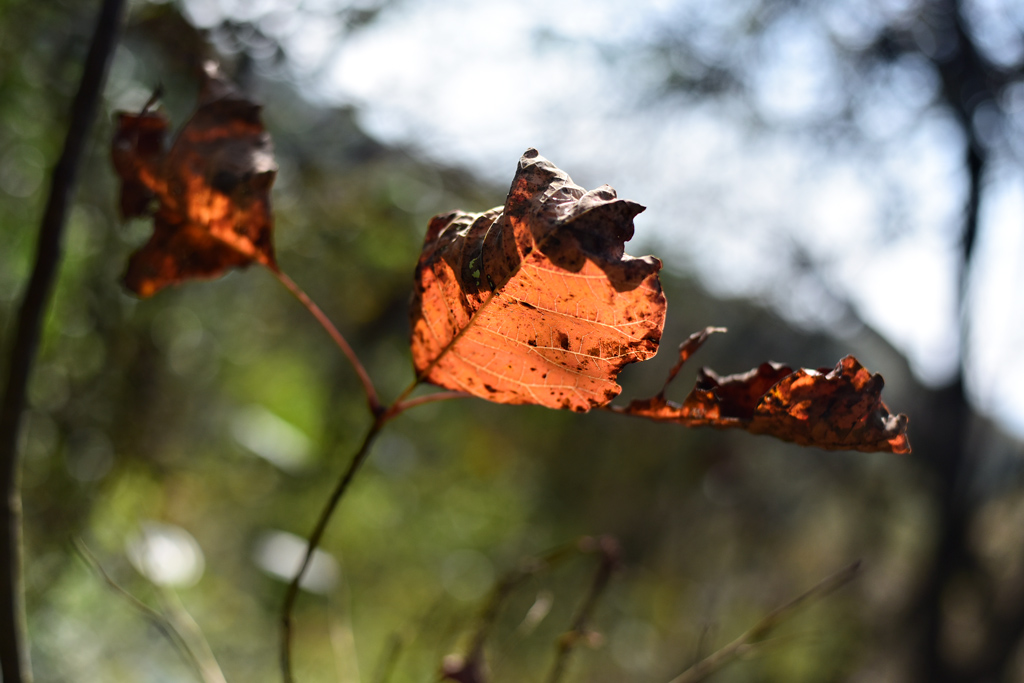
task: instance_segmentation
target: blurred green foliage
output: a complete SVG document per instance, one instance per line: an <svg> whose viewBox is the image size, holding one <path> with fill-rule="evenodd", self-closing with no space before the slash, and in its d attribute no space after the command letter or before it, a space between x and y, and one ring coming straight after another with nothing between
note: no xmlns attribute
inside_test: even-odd
<svg viewBox="0 0 1024 683"><path fill-rule="evenodd" d="M894 657L893 625L910 596L930 539L930 513L919 472L909 459L883 455L828 454L740 434L700 432L602 414L579 415L461 400L419 407L389 425L329 529L323 547L340 566L340 578L327 593L306 593L298 604L295 660L301 681L373 681L390 669L392 682L437 680L442 656L465 648L492 582L527 558L586 534L613 534L624 547L624 564L598 608L592 627L603 635L603 646L575 653L569 680L663 682L748 628L767 612L858 557L866 563L857 583L796 617L769 646L718 675L721 681L869 680ZM166 107L179 126L188 114L205 41L168 5L137 3L119 51L68 229L66 255L32 386L22 452L30 629L38 681L194 680L182 656L72 551L71 539L82 538L118 583L155 607L174 589L203 631L230 681L277 681L277 621L285 583L260 567L256 552L271 531L305 537L370 422L355 376L321 329L273 278L256 269L167 290L151 300L136 301L117 284L127 256L150 230L143 220L120 226L107 147L115 107L140 107L158 82L166 87ZM425 164L410 151L383 147L360 132L352 111L308 104L286 82L236 56L234 69L263 102L282 168L273 194L279 261L348 336L387 401L411 380L405 308L428 216L454 207L479 210L501 203L506 189L479 185L460 171ZM95 3L0 1L0 328L9 340L14 309L28 272L48 172L57 154ZM848 351L887 375L889 406L913 414L916 389L902 359L869 334L843 342L805 334L749 303L712 300L684 275L665 273L670 309L662 356L624 372L625 397L651 395L672 364L674 344L707 324L728 326L731 334L713 337L697 360L726 373L744 370L770 358L808 367L830 366ZM487 653L494 681L539 680L596 569L593 557L578 557L524 583L502 611ZM131 566L125 550L147 520L187 529L202 550L206 568L195 584L159 590ZM523 625L530 607L551 600L551 612L532 629ZM674 390L682 396L693 371L687 369Z"/></svg>

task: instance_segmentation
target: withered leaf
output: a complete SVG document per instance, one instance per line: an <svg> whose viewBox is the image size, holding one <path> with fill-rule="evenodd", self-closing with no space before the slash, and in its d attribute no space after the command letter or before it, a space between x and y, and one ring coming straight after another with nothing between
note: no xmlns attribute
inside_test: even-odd
<svg viewBox="0 0 1024 683"><path fill-rule="evenodd" d="M681 404L666 400L663 391L653 398L634 401L627 406L612 408L616 412L689 426L711 426L721 428L738 428L756 434L764 434L802 445L832 450L882 451L909 454L910 446L906 432L909 419L905 414L892 415L880 397L884 382L881 375L869 373L853 356L846 356L833 369L795 370L777 363L765 363L745 373L721 376L705 368L699 372L696 386ZM673 376L677 372L680 364L673 368ZM696 348L690 347L687 356ZM701 333L690 338L690 343Z"/></svg>
<svg viewBox="0 0 1024 683"><path fill-rule="evenodd" d="M432 218L418 266L411 310L413 361L419 377L440 386L469 393L499 403L539 405L582 412L606 404L621 391L616 379L624 365L649 358L656 353L664 324L666 304L657 275L662 263L653 257L634 258L624 254L624 243L633 236L633 219L644 207L620 198L606 185L589 192L574 184L568 176L531 148L522 156L505 204L480 214L453 212Z"/></svg>
<svg viewBox="0 0 1024 683"><path fill-rule="evenodd" d="M220 72L214 64L208 62L197 108L169 149L164 148L169 123L165 116L146 107L139 114L119 113L112 148L113 165L122 182L120 209L125 218L145 215L155 200L154 231L150 240L130 257L124 284L141 297L149 296L166 286L194 278L213 278L233 267L243 267L255 262L275 269L269 194L277 169L269 136L260 121L259 106L244 97Z"/></svg>
<svg viewBox="0 0 1024 683"><path fill-rule="evenodd" d="M678 351L679 359L670 371L662 390L662 395L668 386L675 378L682 367L686 362L703 344L712 333L726 332L726 328L716 327L706 327L706 328L691 335L681 344Z"/></svg>

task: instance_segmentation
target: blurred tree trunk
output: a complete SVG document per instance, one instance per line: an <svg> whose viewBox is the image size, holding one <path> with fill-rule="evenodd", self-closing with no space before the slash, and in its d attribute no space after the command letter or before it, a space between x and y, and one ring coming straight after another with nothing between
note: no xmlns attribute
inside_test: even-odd
<svg viewBox="0 0 1024 683"><path fill-rule="evenodd" d="M1024 606L994 605L992 581L976 563L970 548L970 525L980 505L973 492L980 421L975 421L965 393L963 367L969 317L966 295L978 229L984 178L990 154L981 140L974 119L978 107L994 101L1007 75L981 55L967 27L961 0L937 0L926 5L922 17L936 33L939 47L933 60L942 82L941 96L964 132L967 145L964 162L969 184L961 240L960 286L961 367L954 381L948 386L930 393L927 414L922 416L915 434L915 446L924 466L932 472L936 519L934 552L911 616L919 633L915 664L916 680L929 683L1005 680L1024 626ZM949 606L950 590L967 590L971 600L979 602L984 621L979 649L957 657L949 650L957 636L950 622Z"/></svg>

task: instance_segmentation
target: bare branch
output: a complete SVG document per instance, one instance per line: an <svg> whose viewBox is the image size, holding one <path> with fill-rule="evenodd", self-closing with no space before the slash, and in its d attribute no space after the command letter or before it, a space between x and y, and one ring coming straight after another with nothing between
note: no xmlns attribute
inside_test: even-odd
<svg viewBox="0 0 1024 683"><path fill-rule="evenodd" d="M581 550L600 553L601 559L589 590L574 619L570 630L560 638L555 660L547 680L548 683L558 683L563 677L571 654L577 643L587 636L587 627L598 602L608 584L612 574L619 565L621 553L617 540L609 536L603 536L597 539L585 539L581 543Z"/></svg>

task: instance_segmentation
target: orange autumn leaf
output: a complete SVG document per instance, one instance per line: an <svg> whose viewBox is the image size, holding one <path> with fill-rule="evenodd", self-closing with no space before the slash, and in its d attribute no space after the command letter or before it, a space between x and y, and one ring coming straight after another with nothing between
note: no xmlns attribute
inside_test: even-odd
<svg viewBox="0 0 1024 683"><path fill-rule="evenodd" d="M131 256L123 283L135 293L146 298L168 285L194 278L214 278L233 267L244 267L254 262L276 269L272 240L272 221L268 195L277 170L270 139L260 120L259 106L244 97L233 84L226 80L214 64L208 63L197 109L168 150L164 147L169 121L161 114L145 108L138 114L119 113L112 148L113 165L122 182L120 207L123 218L146 215L155 200L154 231L149 241Z"/></svg>
<svg viewBox="0 0 1024 683"><path fill-rule="evenodd" d="M571 182L569 176L531 149L522 156L505 205L476 215L457 211L432 218L418 265L411 311L413 360L418 376L425 381L500 403L539 405L582 412L608 403L621 389L615 379L626 364L648 359L656 354L664 323L666 303L657 274L662 264L654 257L635 258L624 254L624 243L633 236L633 218L645 207L619 198L608 185L589 192Z"/></svg>
<svg viewBox="0 0 1024 683"><path fill-rule="evenodd" d="M892 415L880 397L884 382L880 374L872 374L851 356L846 356L833 369L797 370L775 363L765 363L749 372L722 377L707 369L700 370L695 387L681 404L666 400L663 391L653 398L633 401L629 406L613 408L616 412L689 426L711 426L721 428L738 428L756 434L764 434L802 445L834 450L883 451L909 454L910 446L906 432L908 421L906 414ZM707 337L709 329L690 337L680 349L680 361L673 369L670 382L682 364Z"/></svg>

